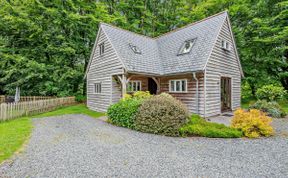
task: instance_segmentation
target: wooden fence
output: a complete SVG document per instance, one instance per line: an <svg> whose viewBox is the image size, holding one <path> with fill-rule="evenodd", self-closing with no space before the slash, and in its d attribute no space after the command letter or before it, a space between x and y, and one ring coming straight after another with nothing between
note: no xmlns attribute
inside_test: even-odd
<svg viewBox="0 0 288 178"><path fill-rule="evenodd" d="M57 97L49 96L20 96L20 102L33 101L39 100L43 100L55 98ZM6 96L4 95L0 95L0 103L8 102L6 100Z"/></svg>
<svg viewBox="0 0 288 178"><path fill-rule="evenodd" d="M70 105L75 103L75 97L64 97L62 98L58 98L42 100L29 101L25 102L11 103L4 103L0 104L0 121L10 120L11 119L23 116L26 116L40 113L50 111L60 106Z"/></svg>

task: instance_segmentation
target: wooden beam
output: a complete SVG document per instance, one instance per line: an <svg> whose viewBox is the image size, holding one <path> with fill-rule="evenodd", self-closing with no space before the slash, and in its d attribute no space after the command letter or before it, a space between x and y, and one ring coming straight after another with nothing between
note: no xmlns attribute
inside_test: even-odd
<svg viewBox="0 0 288 178"><path fill-rule="evenodd" d="M157 93L161 92L160 91L160 84L159 80L155 77L151 77L155 82L157 85Z"/></svg>
<svg viewBox="0 0 288 178"><path fill-rule="evenodd" d="M122 76L122 81L121 79L122 85L122 98L124 98L126 93L126 76L124 73Z"/></svg>

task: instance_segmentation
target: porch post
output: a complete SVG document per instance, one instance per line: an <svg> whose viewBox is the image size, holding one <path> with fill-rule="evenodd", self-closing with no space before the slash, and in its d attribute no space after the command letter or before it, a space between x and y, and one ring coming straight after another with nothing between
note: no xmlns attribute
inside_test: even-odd
<svg viewBox="0 0 288 178"><path fill-rule="evenodd" d="M157 85L157 94L161 93L160 92L160 80L159 82L160 78L159 80L155 77L151 77L155 82Z"/></svg>
<svg viewBox="0 0 288 178"><path fill-rule="evenodd" d="M122 98L124 98L126 93L126 75L124 74L122 74L122 82L121 80L122 84Z"/></svg>

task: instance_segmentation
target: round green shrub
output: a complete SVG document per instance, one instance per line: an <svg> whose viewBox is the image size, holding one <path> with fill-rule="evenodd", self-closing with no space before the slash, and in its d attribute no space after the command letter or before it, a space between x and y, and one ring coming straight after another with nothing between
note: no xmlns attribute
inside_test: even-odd
<svg viewBox="0 0 288 178"><path fill-rule="evenodd" d="M286 115L285 111L284 111L278 103L274 101L267 102L266 100L258 100L257 102L249 106L249 109L257 109L262 111L263 112L267 113L267 115L271 117L278 118L285 117Z"/></svg>
<svg viewBox="0 0 288 178"><path fill-rule="evenodd" d="M87 100L86 96L82 95L76 95L75 97L75 101L81 103L87 102L85 101Z"/></svg>
<svg viewBox="0 0 288 178"><path fill-rule="evenodd" d="M286 94L286 93L285 89L281 86L275 86L271 84L272 85L266 85L258 89L257 89L256 93L256 97L260 100L274 101L278 99L283 99Z"/></svg>
<svg viewBox="0 0 288 178"><path fill-rule="evenodd" d="M189 118L189 113L186 107L179 101L172 97L158 95L145 100L143 102L139 108L137 113L135 117L135 129L139 131L157 134L161 134L171 136L176 136L180 135L179 130L182 126L188 122Z"/></svg>
<svg viewBox="0 0 288 178"><path fill-rule="evenodd" d="M141 104L143 100L135 98L131 98L129 99L121 100L117 103L110 106L107 111L108 121L113 124L124 127L131 128L133 129L134 128L134 124L135 116L137 112L139 107Z"/></svg>

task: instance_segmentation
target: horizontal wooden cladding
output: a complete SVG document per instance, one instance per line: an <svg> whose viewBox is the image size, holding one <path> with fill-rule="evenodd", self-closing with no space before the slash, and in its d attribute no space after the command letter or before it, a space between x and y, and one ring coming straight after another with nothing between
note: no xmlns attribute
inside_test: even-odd
<svg viewBox="0 0 288 178"><path fill-rule="evenodd" d="M222 49L221 42L223 39L227 41L232 45L233 45L232 41L232 37L229 30L227 19L221 30L206 67L206 107L205 116L207 117L219 114L221 113L221 93L220 95L221 76L231 77L232 81L232 101L231 106L232 104L232 109L240 105L241 76L235 51L234 50L234 46L231 46L231 50L228 52Z"/></svg>
<svg viewBox="0 0 288 178"><path fill-rule="evenodd" d="M189 111L195 113L196 111L197 102L196 99L196 83L195 78L194 80L191 72L191 75L178 75L166 77L161 77L160 80L161 92L165 92L170 94L177 99L184 103L187 107ZM169 93L169 80L173 80L174 79L187 79L187 87L188 91L184 93ZM199 73L198 72L197 77L199 81L199 110L201 115L205 114L204 113L204 77L203 73Z"/></svg>

